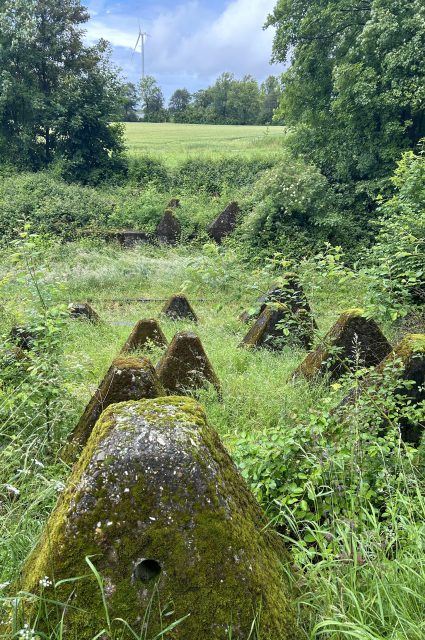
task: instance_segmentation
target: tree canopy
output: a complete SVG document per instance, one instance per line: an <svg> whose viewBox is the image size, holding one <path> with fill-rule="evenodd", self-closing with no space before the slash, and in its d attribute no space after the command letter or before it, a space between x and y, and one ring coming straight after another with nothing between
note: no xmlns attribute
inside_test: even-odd
<svg viewBox="0 0 425 640"><path fill-rule="evenodd" d="M165 107L165 102L162 90L153 76L147 76L140 82L140 94L142 106L143 119L147 122L164 122L167 118Z"/></svg>
<svg viewBox="0 0 425 640"><path fill-rule="evenodd" d="M169 102L169 115L176 122L185 122L207 124L232 124L237 125L272 124L274 111L278 105L281 88L278 78L271 76L260 86L252 76L248 75L238 80L232 73L226 72L219 76L214 84L191 95L187 89L179 89L175 91Z"/></svg>
<svg viewBox="0 0 425 640"><path fill-rule="evenodd" d="M82 25L88 21L88 13L78 0L1 0L0 9L0 150L3 161L37 170L60 158L67 176L88 179L90 175L99 171L104 172L109 165L115 169L123 148L120 126L110 126L110 120L116 108L118 76L109 63L107 44L102 41L94 47L84 46Z"/></svg>
<svg viewBox="0 0 425 640"><path fill-rule="evenodd" d="M273 51L274 61L290 61L290 67L283 77L284 88L277 116L288 124L297 127L296 146L315 160L326 174L336 180L366 180L378 178L389 174L402 150L414 147L425 134L425 6L422 0L309 0L279 0L266 25L276 27Z"/></svg>

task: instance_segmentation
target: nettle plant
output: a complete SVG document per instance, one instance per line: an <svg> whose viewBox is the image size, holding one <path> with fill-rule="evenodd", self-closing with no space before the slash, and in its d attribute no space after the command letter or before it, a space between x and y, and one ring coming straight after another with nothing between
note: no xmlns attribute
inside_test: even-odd
<svg viewBox="0 0 425 640"><path fill-rule="evenodd" d="M5 276L0 284L0 295L4 302L3 315L13 320L17 327L11 332L6 329L1 337L2 347L0 354L0 411L3 437L8 433L36 432L40 428L40 436L48 442L60 435L54 431L60 420L60 416L66 404L66 381L70 367L64 367L62 357L62 344L66 307L56 302L61 290L60 284L48 282L46 278L48 271L45 258L48 248L45 240L34 234L27 228L13 244L13 254L11 258L15 268Z"/></svg>
<svg viewBox="0 0 425 640"><path fill-rule="evenodd" d="M422 518L419 483L422 453L401 439L402 425L423 423L425 419L425 403L414 404L406 400L405 390L409 390L413 383L409 381L401 381L398 373L401 363L396 360L380 372L359 368L328 388L317 407L303 416L301 411L284 416L276 428L254 433L242 433L235 448L236 461L244 476L271 519L286 533L296 531L301 543L307 545L318 540L311 532L312 527L319 527L323 534L323 542L337 554L339 549L335 533L341 520L360 531L368 528L368 513L375 512L383 523L388 522L390 528L396 495L402 490L405 505L414 511L416 500L418 517ZM341 405L341 394L349 390L350 394L347 406ZM397 517L402 519L404 506L397 509Z"/></svg>

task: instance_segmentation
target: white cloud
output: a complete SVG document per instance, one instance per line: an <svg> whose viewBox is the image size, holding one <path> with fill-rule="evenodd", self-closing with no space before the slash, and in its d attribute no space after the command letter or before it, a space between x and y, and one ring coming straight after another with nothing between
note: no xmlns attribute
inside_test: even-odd
<svg viewBox="0 0 425 640"><path fill-rule="evenodd" d="M189 0L170 9L160 9L155 16L143 20L142 26L150 35L146 48L146 71L159 78L166 76L173 85L186 78L198 78L200 86L204 86L224 71L230 71L239 76L250 73L260 79L271 73L279 73L282 67L272 68L269 64L272 46L273 32L262 28L268 14L273 10L276 0L231 0L219 15L212 7L205 7L199 0ZM138 17L120 13L112 9L108 14L105 10L97 13L87 25L87 38L91 41L106 37L116 49L116 57L127 75L136 77L138 72L136 56L131 55L138 33ZM98 1L93 8L98 11L100 7Z"/></svg>

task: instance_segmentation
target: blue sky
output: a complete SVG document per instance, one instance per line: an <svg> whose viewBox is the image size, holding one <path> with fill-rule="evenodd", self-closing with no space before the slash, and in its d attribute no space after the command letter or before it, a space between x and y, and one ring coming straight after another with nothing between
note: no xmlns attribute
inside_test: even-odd
<svg viewBox="0 0 425 640"><path fill-rule="evenodd" d="M88 42L93 42L102 37L110 41L113 47L113 61L123 69L123 75L135 83L140 79L141 69L140 56L133 53L140 22L142 29L150 35L146 47L146 73L155 76L168 98L176 88L185 87L192 91L208 86L224 71L232 71L238 78L249 73L261 81L268 75L281 73L283 65L270 65L273 31L263 31L262 26L268 14L272 11L276 0L121 0L84 0L92 18L86 26Z"/></svg>

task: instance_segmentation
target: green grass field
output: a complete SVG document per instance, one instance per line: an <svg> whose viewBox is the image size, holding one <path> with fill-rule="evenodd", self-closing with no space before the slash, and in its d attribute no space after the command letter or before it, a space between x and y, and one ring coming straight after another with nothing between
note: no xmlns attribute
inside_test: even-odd
<svg viewBox="0 0 425 640"><path fill-rule="evenodd" d="M126 141L129 152L133 154L144 153L159 155L168 162L175 162L186 157L213 154L234 153L250 155L254 152L266 152L273 148L277 149L282 145L286 127L207 125L162 123L128 123L125 125Z"/></svg>

